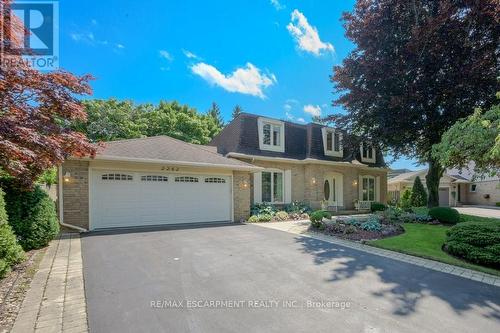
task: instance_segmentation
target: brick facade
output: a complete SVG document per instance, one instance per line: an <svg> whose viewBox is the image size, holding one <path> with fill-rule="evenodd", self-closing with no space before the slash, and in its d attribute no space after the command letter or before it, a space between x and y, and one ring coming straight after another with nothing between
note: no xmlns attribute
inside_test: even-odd
<svg viewBox="0 0 500 333"><path fill-rule="evenodd" d="M88 178L89 162L83 161L67 160L62 166L62 175L65 175L69 171L70 175L69 181L63 181L63 194L62 198L63 204L63 222L67 224L78 226L87 230L89 226L89 180Z"/></svg>
<svg viewBox="0 0 500 333"><path fill-rule="evenodd" d="M236 170L233 174L233 195L234 207L233 205L234 213L234 221L238 222L242 220L246 220L250 215L251 196L250 185L251 181L250 177L250 173L246 172L236 172Z"/></svg>

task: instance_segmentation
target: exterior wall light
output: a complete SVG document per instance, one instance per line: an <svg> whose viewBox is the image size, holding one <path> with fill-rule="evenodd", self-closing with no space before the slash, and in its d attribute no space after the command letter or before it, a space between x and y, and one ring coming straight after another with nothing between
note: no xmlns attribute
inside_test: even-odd
<svg viewBox="0 0 500 333"><path fill-rule="evenodd" d="M245 180L240 183L240 188L245 189L249 188L249 184L247 180Z"/></svg>
<svg viewBox="0 0 500 333"><path fill-rule="evenodd" d="M70 172L66 172L63 177L64 182L69 182L71 177L71 176Z"/></svg>
<svg viewBox="0 0 500 333"><path fill-rule="evenodd" d="M358 184L357 180L354 180L352 184L354 185L352 186L356 186Z"/></svg>
<svg viewBox="0 0 500 333"><path fill-rule="evenodd" d="M311 180L311 182L313 185L316 184L316 179L314 176Z"/></svg>

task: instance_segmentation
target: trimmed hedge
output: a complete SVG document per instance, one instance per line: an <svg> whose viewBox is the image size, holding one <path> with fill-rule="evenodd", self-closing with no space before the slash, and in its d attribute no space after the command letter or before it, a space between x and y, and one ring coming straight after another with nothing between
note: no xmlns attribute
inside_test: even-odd
<svg viewBox="0 0 500 333"><path fill-rule="evenodd" d="M470 262L499 269L500 269L500 222L468 222L460 223L454 226L447 231L447 237L445 241L444 249L450 254L464 259Z"/></svg>
<svg viewBox="0 0 500 333"><path fill-rule="evenodd" d="M458 211L456 209L448 207L434 207L429 210L429 214L432 218L437 219L440 223L454 224L458 223L460 220L460 215Z"/></svg>
<svg viewBox="0 0 500 333"><path fill-rule="evenodd" d="M385 211L387 208L388 207L384 204L379 202L371 202L371 207L370 205L371 212L381 211Z"/></svg>
<svg viewBox="0 0 500 333"><path fill-rule="evenodd" d="M11 183L4 183L6 207L7 213L9 217L9 223L17 237L20 244L25 251L36 249L46 246L50 241L56 237L59 232L59 226L54 203L46 193L37 185L33 191L22 191L18 189Z"/></svg>
<svg viewBox="0 0 500 333"><path fill-rule="evenodd" d="M8 274L12 266L20 262L25 258L23 250L21 246L17 243L16 238L11 228L7 222L7 215L5 210L4 193L0 188L0 278L2 278Z"/></svg>

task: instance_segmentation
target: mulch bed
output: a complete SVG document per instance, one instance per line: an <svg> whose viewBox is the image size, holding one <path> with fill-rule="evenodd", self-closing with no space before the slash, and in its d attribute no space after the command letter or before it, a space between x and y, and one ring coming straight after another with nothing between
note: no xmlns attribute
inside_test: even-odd
<svg viewBox="0 0 500 333"><path fill-rule="evenodd" d="M33 250L26 253L27 260L13 267L12 271L4 278L0 280L0 333L9 332L16 318L32 279L38 268L40 262L46 249Z"/></svg>
<svg viewBox="0 0 500 333"><path fill-rule="evenodd" d="M320 230L311 226L311 230L315 232L319 232L328 235L334 236L338 238L354 241L358 241L373 240L385 238L395 236L404 233L404 230L402 226L398 224L382 224L382 231L368 231L358 228L354 231L350 226L346 225L339 224L339 228L327 228L323 230Z"/></svg>

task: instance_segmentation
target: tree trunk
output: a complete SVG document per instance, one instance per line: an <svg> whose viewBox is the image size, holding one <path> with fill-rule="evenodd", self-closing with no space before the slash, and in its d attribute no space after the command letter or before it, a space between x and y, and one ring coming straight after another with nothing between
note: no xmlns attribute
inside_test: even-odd
<svg viewBox="0 0 500 333"><path fill-rule="evenodd" d="M426 184L428 192L428 200L427 205L429 208L439 206L439 183L444 171L441 165L437 160L431 158L428 160L429 166L428 172L426 176Z"/></svg>

